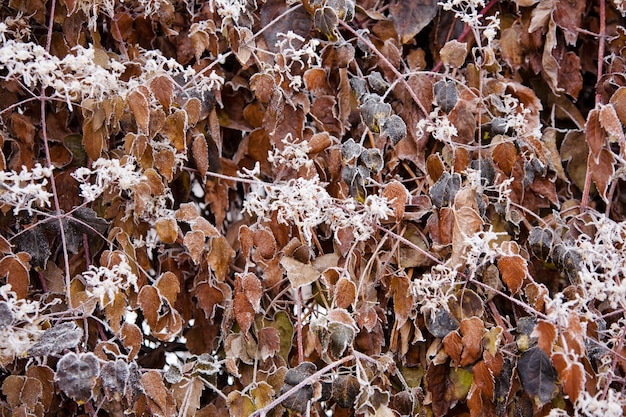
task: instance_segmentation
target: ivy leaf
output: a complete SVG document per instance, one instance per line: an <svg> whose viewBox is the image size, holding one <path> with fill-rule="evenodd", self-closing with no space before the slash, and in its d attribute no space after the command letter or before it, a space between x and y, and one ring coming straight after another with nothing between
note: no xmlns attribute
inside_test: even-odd
<svg viewBox="0 0 626 417"><path fill-rule="evenodd" d="M392 111L391 105L382 101L382 97L376 94L365 95L364 101L361 106L361 113L363 120L367 126L369 128L374 132L380 132L380 128L390 116Z"/></svg>
<svg viewBox="0 0 626 417"><path fill-rule="evenodd" d="M339 20L336 11L329 7L323 7L316 10L314 16L314 24L316 29L326 36L329 40L334 41L338 40L335 31L339 22Z"/></svg>
<svg viewBox="0 0 626 417"><path fill-rule="evenodd" d="M347 162L354 160L356 160L363 151L363 146L360 144L355 142L354 139L350 138L345 142L341 145L341 155L343 159Z"/></svg>
<svg viewBox="0 0 626 417"><path fill-rule="evenodd" d="M384 165L383 156L380 150L376 148L372 148L370 149L365 149L360 155L360 159L364 166L370 171L374 173L378 173L382 169Z"/></svg>
<svg viewBox="0 0 626 417"><path fill-rule="evenodd" d="M538 347L534 347L523 353L518 362L517 370L524 389L529 396L536 398L542 405L552 400L557 389L555 383L557 375L548 355Z"/></svg>

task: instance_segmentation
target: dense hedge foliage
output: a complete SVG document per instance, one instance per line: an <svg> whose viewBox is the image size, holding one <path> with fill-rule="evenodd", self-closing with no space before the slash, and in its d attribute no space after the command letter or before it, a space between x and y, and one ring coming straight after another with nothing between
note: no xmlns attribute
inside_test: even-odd
<svg viewBox="0 0 626 417"><path fill-rule="evenodd" d="M0 403L2 415L308 416L623 416L626 409L626 200L624 190L626 174L626 10L620 0L490 0L212 0L10 0L0 5Z"/></svg>

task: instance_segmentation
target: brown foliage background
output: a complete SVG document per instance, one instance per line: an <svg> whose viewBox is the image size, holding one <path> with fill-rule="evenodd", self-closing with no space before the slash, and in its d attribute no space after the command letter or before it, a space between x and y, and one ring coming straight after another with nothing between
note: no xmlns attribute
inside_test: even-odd
<svg viewBox="0 0 626 417"><path fill-rule="evenodd" d="M564 0L465 2L465 17L431 0L182 1L11 0L0 5L0 167L4 173L0 187L0 382L2 415L70 415L251 416L309 415L444 416L543 416L558 408L570 415L593 400L622 412L625 406L626 348L624 341L624 192L626 100L626 26L620 10L607 0L569 2Z"/></svg>

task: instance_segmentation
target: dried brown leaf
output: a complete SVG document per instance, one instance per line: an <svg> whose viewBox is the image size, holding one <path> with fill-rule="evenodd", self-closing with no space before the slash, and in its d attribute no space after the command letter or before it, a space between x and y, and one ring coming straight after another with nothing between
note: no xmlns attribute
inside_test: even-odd
<svg viewBox="0 0 626 417"><path fill-rule="evenodd" d="M468 48L467 43L456 41L458 40L451 40L446 43L440 51L440 57L443 63L447 66L454 68L460 68L464 63L468 53Z"/></svg>
<svg viewBox="0 0 626 417"><path fill-rule="evenodd" d="M165 386L161 375L155 371L148 371L141 376L141 384L149 403L155 406L151 411L156 415L165 417L174 415L176 412L175 401L170 391Z"/></svg>
<svg viewBox="0 0 626 417"><path fill-rule="evenodd" d="M390 202L390 206L394 212L394 216L398 221L402 219L405 211L406 205L409 195L409 193L405 186L399 181L393 180L386 184L382 195Z"/></svg>
<svg viewBox="0 0 626 417"><path fill-rule="evenodd" d="M600 152L604 147L606 143L607 135L600 122L600 110L597 107L589 112L585 128L585 134L586 140L592 155L594 158L597 165L600 153Z"/></svg>
<svg viewBox="0 0 626 417"><path fill-rule="evenodd" d="M509 289L512 294L516 294L522 286L524 280L528 273L527 264L526 260L519 255L506 255L499 258L497 262L498 267L502 279Z"/></svg>
<svg viewBox="0 0 626 417"><path fill-rule="evenodd" d="M150 99L149 101L150 94L146 87L139 87L136 89L131 91L127 96L127 101L133 115L138 126L143 133L147 134L149 133L150 115Z"/></svg>
<svg viewBox="0 0 626 417"><path fill-rule="evenodd" d="M463 351L463 342L461 337L458 331L448 333L442 340L444 349L446 353L457 366L461 363L461 355Z"/></svg>
<svg viewBox="0 0 626 417"><path fill-rule="evenodd" d="M202 308L207 319L213 319L216 311L216 307L222 304L225 299L224 293L220 289L205 282L204 282L197 285L195 289L195 296L199 307Z"/></svg>
<svg viewBox="0 0 626 417"><path fill-rule="evenodd" d="M301 287L315 282L321 275L319 271L310 264L302 263L291 257L283 256L280 261L280 265L285 269L288 278L293 289L297 289Z"/></svg>
<svg viewBox="0 0 626 417"><path fill-rule="evenodd" d="M192 259L195 264L199 264L202 258L202 254L204 253L205 249L205 239L206 241L205 233L199 230L193 230L186 233L183 238L183 243L187 248Z"/></svg>
<svg viewBox="0 0 626 417"><path fill-rule="evenodd" d="M207 259L210 266L215 273L215 275L219 281L224 281L230 264L235 255L235 251L234 251L224 236L215 236L210 239L210 246L211 248Z"/></svg>
<svg viewBox="0 0 626 417"><path fill-rule="evenodd" d="M356 298L356 285L349 278L345 277L341 277L335 285L334 298L335 305L339 308L347 309L353 304Z"/></svg>
<svg viewBox="0 0 626 417"><path fill-rule="evenodd" d="M149 285L145 285L140 291L138 295L138 302L148 323L152 328L156 328L157 322L159 318L159 311L161 308L162 302L157 289Z"/></svg>
<svg viewBox="0 0 626 417"><path fill-rule="evenodd" d="M436 15L437 11L438 5L436 0L398 0L390 5L391 18L394 24L395 29L399 36L402 44L408 43L430 23Z"/></svg>
<svg viewBox="0 0 626 417"><path fill-rule="evenodd" d="M0 260L0 277L6 277L6 282L11 285L11 291L15 292L16 296L19 298L26 298L30 281L29 276L30 264L29 266L30 255L24 252L21 252L16 255L7 255Z"/></svg>
<svg viewBox="0 0 626 417"><path fill-rule="evenodd" d="M537 342L539 347L548 355L552 355L552 346L556 340L557 334L557 330L555 326L551 323L544 320L539 320L532 334L533 337L537 337Z"/></svg>
<svg viewBox="0 0 626 417"><path fill-rule="evenodd" d="M202 133L195 136L195 137L192 143L192 155L195 162L196 166L202 177L206 177L207 172L209 168L208 145L205 137Z"/></svg>
<svg viewBox="0 0 626 417"><path fill-rule="evenodd" d="M155 226L156 231L158 236L161 241L166 244L170 244L175 242L178 236L178 226L175 218L161 218L156 221Z"/></svg>
<svg viewBox="0 0 626 417"><path fill-rule="evenodd" d="M464 367L470 365L475 362L481 357L482 351L482 341L485 330L483 320L477 317L473 317L462 320L460 326L460 330L462 337L462 341L463 351L461 357L460 366Z"/></svg>
<svg viewBox="0 0 626 417"><path fill-rule="evenodd" d="M589 160L589 168L591 171L591 176L603 200L608 203L608 198L607 193L609 184L615 172L615 159L612 153L608 149L604 148L600 152L597 159L591 158Z"/></svg>
<svg viewBox="0 0 626 417"><path fill-rule="evenodd" d="M246 334L254 321L255 310L247 295L244 286L243 279L240 275L236 275L235 288L233 302L233 312L236 320L239 325L242 334Z"/></svg>
<svg viewBox="0 0 626 417"><path fill-rule="evenodd" d="M609 141L613 142L617 141L622 147L624 146L625 138L623 130L623 126L618 116L615 108L612 104L608 104L600 107L600 113L599 118L600 124L604 130L608 133Z"/></svg>
<svg viewBox="0 0 626 417"><path fill-rule="evenodd" d="M173 88L173 84L170 78L163 75L159 75L161 76L157 76L150 81L150 88L154 96L165 109L166 111L169 110L170 105L172 100Z"/></svg>
<svg viewBox="0 0 626 417"><path fill-rule="evenodd" d="M93 118L89 117L84 122L82 128L83 133L82 142L84 148L87 155L90 159L95 160L99 158L104 147L105 128L94 129L93 124Z"/></svg>
<svg viewBox="0 0 626 417"><path fill-rule="evenodd" d="M281 342L279 330L273 327L265 327L267 328L260 329L257 333L258 346L259 350L259 355L261 360L265 360L273 356L280 351L281 347Z"/></svg>
<svg viewBox="0 0 626 417"><path fill-rule="evenodd" d="M178 295L180 291L180 282L178 278L173 272L167 271L162 274L157 280L154 285L159 290L159 294L166 299L167 299L170 305L174 305L176 301Z"/></svg>
<svg viewBox="0 0 626 417"><path fill-rule="evenodd" d="M564 352L555 352L551 358L560 380L563 392L569 399L572 402L576 402L580 394L584 389L586 379L586 374L582 363L578 362L572 362Z"/></svg>
<svg viewBox="0 0 626 417"><path fill-rule="evenodd" d="M143 336L141 331L137 325L127 322L123 322L121 329L121 339L125 348L129 351L128 356L129 360L133 360L139 352L141 346L143 341Z"/></svg>
<svg viewBox="0 0 626 417"><path fill-rule="evenodd" d="M188 119L187 112L183 110L177 110L167 117L165 124L161 132L162 135L168 138L178 152L186 151L186 133L188 126Z"/></svg>

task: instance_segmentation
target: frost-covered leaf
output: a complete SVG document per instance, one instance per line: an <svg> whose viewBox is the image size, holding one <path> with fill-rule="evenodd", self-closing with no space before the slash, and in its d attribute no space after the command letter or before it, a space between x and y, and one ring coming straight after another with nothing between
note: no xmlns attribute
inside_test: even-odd
<svg viewBox="0 0 626 417"><path fill-rule="evenodd" d="M329 347L333 357L338 358L342 357L348 346L352 344L355 334L353 327L339 322L331 322L328 326Z"/></svg>
<svg viewBox="0 0 626 417"><path fill-rule="evenodd" d="M30 256L27 252L20 252L15 255L8 255L0 259L0 277L6 277L6 283L11 285L11 291L15 292L18 298L25 298L28 293L30 263L29 265Z"/></svg>
<svg viewBox="0 0 626 417"><path fill-rule="evenodd" d="M362 105L361 103L361 115L368 128L375 132L380 132L381 128L392 113L391 105L382 101L382 97L375 94L365 95Z"/></svg>
<svg viewBox="0 0 626 417"><path fill-rule="evenodd" d="M362 145L354 141L354 139L350 138L345 142L341 144L341 155L344 160L348 162L355 160L360 156L364 149Z"/></svg>
<svg viewBox="0 0 626 417"><path fill-rule="evenodd" d="M451 40L446 43L440 51L440 56L443 63L447 66L454 68L460 68L464 63L468 53L468 48L467 43L456 41L458 40Z"/></svg>
<svg viewBox="0 0 626 417"><path fill-rule="evenodd" d="M178 236L178 226L175 218L169 217L164 217L157 220L155 224L155 228L158 236L161 241L166 244L170 244L175 242Z"/></svg>
<svg viewBox="0 0 626 417"><path fill-rule="evenodd" d="M125 395L130 375L129 367L127 362L121 359L117 359L114 361L107 361L101 366L100 373L100 380L106 396L110 399L118 401Z"/></svg>
<svg viewBox="0 0 626 417"><path fill-rule="evenodd" d="M365 149L360 155L360 160L367 169L373 173L377 173L383 168L384 164L383 156L380 150L375 148L371 148L369 149Z"/></svg>
<svg viewBox="0 0 626 417"><path fill-rule="evenodd" d="M150 112L150 102L149 98L150 94L147 88L143 87L131 91L128 95L127 101L138 126L142 132L147 134L149 132Z"/></svg>
<svg viewBox="0 0 626 417"><path fill-rule="evenodd" d="M374 71L367 76L367 81L372 91L376 92L375 93L383 95L387 90L389 88L389 84L384 79L380 73L381 72Z"/></svg>
<svg viewBox="0 0 626 417"><path fill-rule="evenodd" d="M0 301L0 330L12 325L14 320L14 316L10 307L6 301Z"/></svg>
<svg viewBox="0 0 626 417"><path fill-rule="evenodd" d="M498 260L497 264L500 271L500 275L503 281L508 287L512 294L516 294L522 286L523 281L526 277L528 273L527 261L519 255L506 256L501 256Z"/></svg>
<svg viewBox="0 0 626 417"><path fill-rule="evenodd" d="M339 22L339 18L338 18L337 13L333 8L324 6L316 10L314 14L314 25L316 29L324 35L330 40L333 41L337 39L335 31Z"/></svg>
<svg viewBox="0 0 626 417"><path fill-rule="evenodd" d="M333 381L332 388L332 397L341 408L351 408L354 404L355 400L359 393L361 387L357 378L353 375L340 375Z"/></svg>
<svg viewBox="0 0 626 417"><path fill-rule="evenodd" d="M436 0L399 0L392 3L390 7L391 16L395 29L399 36L402 44L408 43L427 26L429 25L436 15L438 4Z"/></svg>
<svg viewBox="0 0 626 417"><path fill-rule="evenodd" d="M454 81L445 79L446 80L441 80L435 83L433 87L434 89L434 97L437 104L443 112L448 113L454 108L456 104L459 99L459 94L456 85Z"/></svg>
<svg viewBox="0 0 626 417"><path fill-rule="evenodd" d="M57 370L55 376L55 380L63 392L68 396L77 401L85 402L91 398L94 385L99 374L100 363L98 358L91 352L78 354L71 352L63 356L57 364Z"/></svg>
<svg viewBox="0 0 626 417"><path fill-rule="evenodd" d="M597 164L599 158L600 152L603 148L607 140L607 135L600 122L600 111L597 109L592 109L588 116L585 127L585 134L588 146L591 153L594 157Z"/></svg>
<svg viewBox="0 0 626 417"><path fill-rule="evenodd" d="M66 349L73 349L80 343L83 337L83 330L73 322L64 322L53 327L45 331L40 340L28 350L28 356L43 356L54 355L61 352Z"/></svg>
<svg viewBox="0 0 626 417"><path fill-rule="evenodd" d="M434 185L428 190L433 204L437 207L441 207L448 206L453 201L456 194L459 190L461 186L461 176L457 173L450 175L446 170L440 177Z"/></svg>
<svg viewBox="0 0 626 417"><path fill-rule="evenodd" d="M280 261L280 265L284 268L293 289L297 289L301 287L317 281L320 276L320 272L309 263L305 264L291 257L283 256Z"/></svg>
<svg viewBox="0 0 626 417"><path fill-rule="evenodd" d="M554 234L551 229L544 228L538 227L534 227L530 232L527 240L534 254L542 259L548 259L552 251L553 246L555 242L555 238Z"/></svg>
<svg viewBox="0 0 626 417"><path fill-rule="evenodd" d="M149 371L141 376L141 384L148 400L152 412L156 415L164 417L174 415L176 410L175 401L170 391L166 388L161 375L155 371Z"/></svg>

